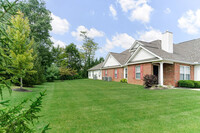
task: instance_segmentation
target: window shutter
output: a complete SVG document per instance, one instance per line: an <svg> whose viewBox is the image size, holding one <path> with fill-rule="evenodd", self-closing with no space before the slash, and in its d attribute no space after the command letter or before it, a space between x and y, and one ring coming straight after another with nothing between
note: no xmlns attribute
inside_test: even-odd
<svg viewBox="0 0 200 133"><path fill-rule="evenodd" d="M105 76L105 69L104 71L104 78Z"/></svg>
<svg viewBox="0 0 200 133"><path fill-rule="evenodd" d="M133 66L133 79L135 79L135 66Z"/></svg>
<svg viewBox="0 0 200 133"><path fill-rule="evenodd" d="M117 78L119 78L119 69L117 69Z"/></svg>
<svg viewBox="0 0 200 133"><path fill-rule="evenodd" d="M140 72L141 76L140 74L141 78L140 76L141 80L143 80L143 65L141 63L140 68L140 70L141 74Z"/></svg>
<svg viewBox="0 0 200 133"><path fill-rule="evenodd" d="M115 77L115 69L113 69L113 80Z"/></svg>

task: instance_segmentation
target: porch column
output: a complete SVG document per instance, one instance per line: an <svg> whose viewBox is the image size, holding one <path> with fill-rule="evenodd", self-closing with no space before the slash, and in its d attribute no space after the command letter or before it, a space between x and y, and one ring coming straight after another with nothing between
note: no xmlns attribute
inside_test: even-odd
<svg viewBox="0 0 200 133"><path fill-rule="evenodd" d="M160 85L163 85L163 62L160 62L160 77L159 75L160 79Z"/></svg>

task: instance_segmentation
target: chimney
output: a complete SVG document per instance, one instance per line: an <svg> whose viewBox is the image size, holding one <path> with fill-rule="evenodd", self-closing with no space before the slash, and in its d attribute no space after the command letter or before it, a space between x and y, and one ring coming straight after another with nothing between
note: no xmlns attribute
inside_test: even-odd
<svg viewBox="0 0 200 133"><path fill-rule="evenodd" d="M168 31L166 31L166 32L162 34L162 39L161 46L162 50L163 50L169 53L173 53L173 33Z"/></svg>

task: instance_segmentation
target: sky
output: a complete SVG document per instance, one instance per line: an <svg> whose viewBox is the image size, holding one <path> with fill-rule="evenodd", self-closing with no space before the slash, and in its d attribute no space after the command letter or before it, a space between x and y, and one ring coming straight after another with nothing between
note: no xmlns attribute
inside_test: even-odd
<svg viewBox="0 0 200 133"><path fill-rule="evenodd" d="M88 36L94 39L94 41L98 43L99 48L96 53L96 57L105 57L110 52L115 52L119 53L131 47L135 40L152 41L157 39L161 39L161 35L166 31L174 32L173 33L174 44L198 38L200 38L200 0L178 0L45 0L47 9L51 11L52 22L51 23L53 29L50 33L52 37L50 38L53 42L55 47L59 46L63 47L72 43L76 44L80 50L82 45L83 40L80 36L80 31L86 31Z"/></svg>

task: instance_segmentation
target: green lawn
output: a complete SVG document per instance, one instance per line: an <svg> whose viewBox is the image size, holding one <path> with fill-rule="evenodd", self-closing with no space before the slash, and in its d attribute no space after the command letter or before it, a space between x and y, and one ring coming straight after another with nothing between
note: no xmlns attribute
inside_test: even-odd
<svg viewBox="0 0 200 133"><path fill-rule="evenodd" d="M107 133L112 132L138 132L143 133L150 132L148 133L157 132L182 132L180 133L189 132L200 132L200 92L191 90L147 90L140 86L125 84L114 82L110 82L90 80L84 79L86 80L77 80L61 82L45 83L45 84L32 89L34 92L13 92L11 96L4 92L4 99L11 99L11 104L17 103L21 101L25 98L35 98L41 90L47 89L47 95L44 99L41 115L45 115L40 120L41 123L36 126L40 128L44 125L49 122L52 129L48 132L56 133L55 132L63 133L68 132L72 133L73 132L103 132Z"/></svg>

